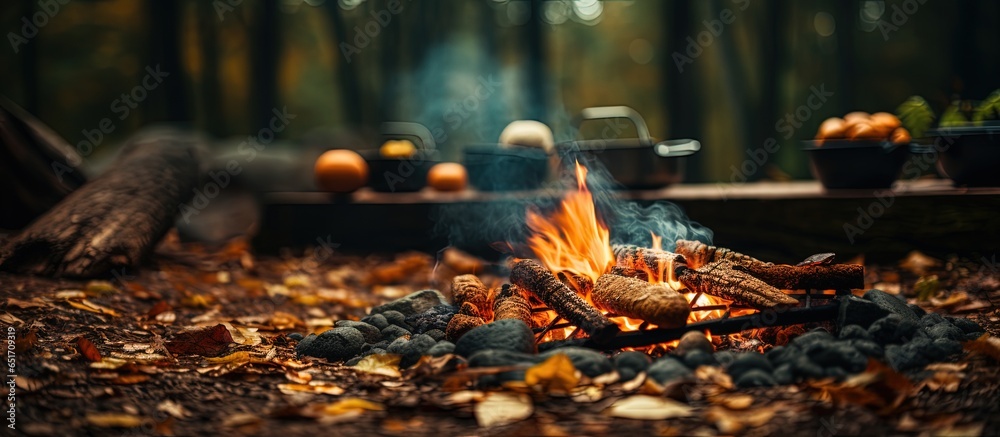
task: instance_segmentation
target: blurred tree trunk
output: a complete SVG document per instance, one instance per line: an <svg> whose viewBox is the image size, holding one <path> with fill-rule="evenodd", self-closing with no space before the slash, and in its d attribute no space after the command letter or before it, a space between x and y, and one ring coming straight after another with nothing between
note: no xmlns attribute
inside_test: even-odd
<svg viewBox="0 0 1000 437"><path fill-rule="evenodd" d="M190 120L184 87L183 68L180 58L179 26L180 28L179 8L180 2L170 1L156 1L148 3L146 20L149 26L148 38L149 50L148 65L154 68L159 65L164 72L171 75L159 85L163 87L163 92L151 93L149 99L161 101L160 105L149 106L162 108L159 113L151 112L146 113L146 122L153 121L164 121L173 122Z"/></svg>
<svg viewBox="0 0 1000 437"><path fill-rule="evenodd" d="M256 120L253 130L267 127L273 115L271 110L278 107L277 98L277 65L279 61L280 28L279 21L278 0L264 0L252 4L257 6L252 34L251 69L251 81L253 116Z"/></svg>
<svg viewBox="0 0 1000 437"><path fill-rule="evenodd" d="M199 53L202 67L199 91L199 97L201 105L201 115L203 123L201 130L208 132L217 137L228 133L222 107L219 78L219 58L217 22L217 15L211 2L198 2L196 8L200 41Z"/></svg>

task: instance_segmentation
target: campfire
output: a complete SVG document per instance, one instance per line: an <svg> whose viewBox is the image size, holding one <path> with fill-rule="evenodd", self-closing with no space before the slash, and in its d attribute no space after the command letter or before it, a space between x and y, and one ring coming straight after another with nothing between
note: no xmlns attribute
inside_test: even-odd
<svg viewBox="0 0 1000 437"><path fill-rule="evenodd" d="M526 223L531 232L527 244L536 260L516 258L510 262L510 282L491 292L476 278L469 275L456 278L452 289L460 311L449 327L453 337L489 320L490 312L496 320L515 317L530 326L536 334L536 344L578 339L588 346L601 349L668 347L685 332L699 330L710 336L716 333L754 335L753 329L734 331L732 326L741 326L763 310L783 310L773 324L802 323L804 319L832 319L835 305L813 306L812 299L827 299L864 286L864 269L861 265L833 264L833 254L817 254L796 265L773 264L724 248L711 246L697 241L677 240L675 253L662 249L662 237L652 234L652 247L611 244L611 232L600 216L587 183L587 168L576 164L576 190L569 192L550 215L530 208Z"/></svg>

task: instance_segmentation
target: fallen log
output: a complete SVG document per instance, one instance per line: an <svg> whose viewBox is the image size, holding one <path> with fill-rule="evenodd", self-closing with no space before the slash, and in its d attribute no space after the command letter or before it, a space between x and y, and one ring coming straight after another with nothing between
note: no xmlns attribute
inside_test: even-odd
<svg viewBox="0 0 1000 437"><path fill-rule="evenodd" d="M695 269L682 266L677 269L677 278L690 292L706 294L719 297L760 310L777 307L783 305L795 305L799 302L792 297L785 294L776 288L742 271L734 269L731 263L727 261L716 261Z"/></svg>
<svg viewBox="0 0 1000 437"><path fill-rule="evenodd" d="M585 332L596 342L602 342L614 337L619 331L618 326L585 301L578 295L557 279L549 270L532 260L523 259L513 262L510 278L512 283L530 292L536 296L550 308Z"/></svg>
<svg viewBox="0 0 1000 437"><path fill-rule="evenodd" d="M196 137L167 129L159 129L141 133L131 139L110 169L102 175L73 192L0 248L0 270L51 276L92 277L139 264L172 225L181 205L192 196L200 174L197 156L200 142Z"/></svg>
<svg viewBox="0 0 1000 437"><path fill-rule="evenodd" d="M643 272L652 276L659 281L665 281L673 276L673 268L686 263L685 257L679 254L659 249L647 248L631 245L614 245L613 250L616 261L616 266Z"/></svg>
<svg viewBox="0 0 1000 437"><path fill-rule="evenodd" d="M750 256L725 248L710 246L697 241L678 240L676 249L687 259L689 267L697 269L709 263L721 261L728 261L734 270L743 271L775 287L782 289L855 289L864 287L864 269L862 265L844 264L811 264L794 266L785 264L776 264L762 261Z"/></svg>
<svg viewBox="0 0 1000 437"><path fill-rule="evenodd" d="M525 291L519 286L512 284L503 284L500 289L495 298L493 306L494 320L509 319L515 319L520 320L530 327L534 327L530 304L525 295Z"/></svg>
<svg viewBox="0 0 1000 437"><path fill-rule="evenodd" d="M645 321L656 325L660 327L673 328L684 326L690 313L690 307L688 301L678 292L665 284L659 283L655 284L632 278L610 274L606 274L599 277L595 285L591 296L594 303L599 308L615 314Z"/></svg>

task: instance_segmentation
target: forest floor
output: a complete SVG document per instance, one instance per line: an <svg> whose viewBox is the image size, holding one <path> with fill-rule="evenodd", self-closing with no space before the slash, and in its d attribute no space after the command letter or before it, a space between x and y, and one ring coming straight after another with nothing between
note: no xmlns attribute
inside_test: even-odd
<svg viewBox="0 0 1000 437"><path fill-rule="evenodd" d="M213 250L168 241L141 272L120 272L105 281L58 280L0 273L0 323L10 341L5 361L5 424L27 435L432 435L807 435L812 436L909 434L932 435L998 435L1000 431L1000 274L989 261L965 262L910 257L900 266L867 266L868 283L884 290L908 295L924 290L931 274L937 275L937 287L917 303L927 310L974 319L993 336L968 343L962 355L919 371L899 374L874 362L863 375L840 383L828 380L768 388L736 389L724 372L701 367L693 380L665 387L639 380L623 383L573 380L564 394L559 388L565 382L554 376L544 388L512 385L500 390L476 390L474 379L487 370L464 370L458 357L426 358L410 369L399 370L393 363L369 359L361 369L296 355L289 333L322 332L339 319L359 319L372 306L424 288L440 288L470 259L438 263L434 255L411 253L380 256L350 256L333 252L256 258L240 240ZM557 371L560 362L545 362Z"/></svg>

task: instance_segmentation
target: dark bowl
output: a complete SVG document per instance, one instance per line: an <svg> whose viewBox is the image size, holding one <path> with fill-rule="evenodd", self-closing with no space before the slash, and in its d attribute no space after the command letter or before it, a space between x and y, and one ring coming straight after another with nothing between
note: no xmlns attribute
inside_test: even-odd
<svg viewBox="0 0 1000 437"><path fill-rule="evenodd" d="M467 170L470 184L481 191L509 191L534 189L540 187L549 174L549 156L542 149L514 146L502 146L495 144L468 145L463 152L464 157L463 162Z"/></svg>
<svg viewBox="0 0 1000 437"><path fill-rule="evenodd" d="M685 157L692 155L700 150L701 146L699 142L694 140L671 140L658 143L652 140L630 139L614 139L612 140L582 140L562 143L557 146L564 168L572 170L574 162L582 162L589 165L601 164L618 184L615 188L638 189L658 189L683 181Z"/></svg>
<svg viewBox="0 0 1000 437"><path fill-rule="evenodd" d="M416 192L426 186L428 172L431 167L439 162L434 151L419 150L415 155L409 158L386 158L381 156L378 150L364 150L359 152L365 159L369 167L369 178L368 185L374 190L380 192Z"/></svg>
<svg viewBox="0 0 1000 437"><path fill-rule="evenodd" d="M934 140L928 153L938 153L938 167L942 174L952 179L956 185L977 186L1000 186L1000 130L998 125L982 126L954 127L931 129L927 135Z"/></svg>
<svg viewBox="0 0 1000 437"><path fill-rule="evenodd" d="M824 140L821 145L815 140L803 141L802 150L808 153L813 174L826 189L868 189L889 188L898 177L909 154L909 145L895 145L886 141L870 141Z"/></svg>

